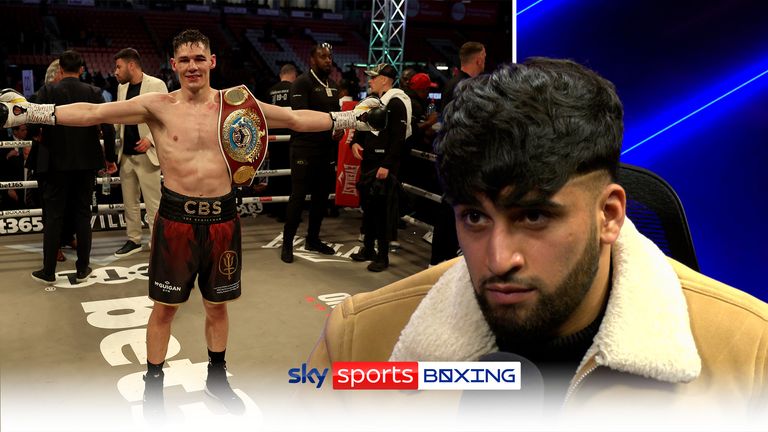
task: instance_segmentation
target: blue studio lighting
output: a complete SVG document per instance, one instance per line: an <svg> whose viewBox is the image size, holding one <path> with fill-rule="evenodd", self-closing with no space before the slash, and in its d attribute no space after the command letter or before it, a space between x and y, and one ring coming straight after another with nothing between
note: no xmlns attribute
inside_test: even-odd
<svg viewBox="0 0 768 432"><path fill-rule="evenodd" d="M737 91L747 86L757 80L768 74L768 68L757 75L740 84L698 108L686 115L654 133L623 151L622 156L647 142L690 118L713 105Z"/></svg>
<svg viewBox="0 0 768 432"><path fill-rule="evenodd" d="M515 16L518 18L518 25L522 24L527 29L534 30L541 27L541 20L552 16L553 11L563 11L563 5L571 0L517 0ZM520 27L518 26L517 31L520 32ZM523 30L524 34L527 30Z"/></svg>
<svg viewBox="0 0 768 432"><path fill-rule="evenodd" d="M516 13L518 16L545 0L536 0L531 4L525 7L521 10Z"/></svg>
<svg viewBox="0 0 768 432"><path fill-rule="evenodd" d="M763 18L768 11L768 2L732 2L728 0L667 2L661 0L618 2L608 0L577 2L565 0L517 0L516 22L517 54L521 59L534 56L572 59L596 71L614 83L625 108L622 162L644 167L660 175L674 187L685 206L702 273L768 301L762 269L768 256L764 243L753 240L768 238L768 226L761 223L751 224L748 235L735 235L732 229L734 209L748 208L747 214L759 218L768 213L768 201L761 199L768 176L764 166L768 151L763 142L768 133L765 104L768 93L768 55L764 43L766 32Z"/></svg>

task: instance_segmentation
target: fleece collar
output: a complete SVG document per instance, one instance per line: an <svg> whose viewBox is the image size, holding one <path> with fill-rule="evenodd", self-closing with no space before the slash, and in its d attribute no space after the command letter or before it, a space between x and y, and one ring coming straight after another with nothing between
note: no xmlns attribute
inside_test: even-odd
<svg viewBox="0 0 768 432"><path fill-rule="evenodd" d="M613 267L612 285L604 318L591 346L582 361L582 365L593 357L598 365L666 382L688 382L700 375L701 363L690 327L686 302L677 276L664 255L651 241L638 232L627 218L612 253ZM462 258L442 276L422 301L403 330L391 356L391 361L472 361L487 353L498 351L494 337L484 318L474 295L466 264Z"/></svg>
<svg viewBox="0 0 768 432"><path fill-rule="evenodd" d="M382 104L387 105L392 98L397 98L402 101L406 109L406 132L405 139L409 138L412 134L411 115L412 117L412 106L410 98L402 89L393 88L385 92L385 93L380 99ZM371 131L374 135L378 136L379 131Z"/></svg>

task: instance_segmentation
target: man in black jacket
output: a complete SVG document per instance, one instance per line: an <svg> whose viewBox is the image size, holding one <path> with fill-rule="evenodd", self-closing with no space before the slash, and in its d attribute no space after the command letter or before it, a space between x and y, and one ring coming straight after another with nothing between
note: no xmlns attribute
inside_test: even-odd
<svg viewBox="0 0 768 432"><path fill-rule="evenodd" d="M355 261L374 261L366 268L373 272L381 272L389 266L388 255L389 243L393 238L398 217L397 203L398 173L405 141L410 134L411 99L401 90L392 88L398 72L392 65L380 64L365 72L369 77L369 86L370 94L379 96L385 105L388 112L388 119L386 128L380 131L357 134L352 145L353 154L361 161L361 179L358 185L363 213L364 247L359 252L350 256ZM378 250L374 251L374 240L377 244Z"/></svg>
<svg viewBox="0 0 768 432"><path fill-rule="evenodd" d="M290 89L297 76L296 67L290 63L286 63L281 68L279 74L280 81L268 89L268 95L273 105L284 107L291 107ZM276 142L269 145L267 165L269 169L284 169L290 166L289 147L289 142ZM269 177L267 190L267 194L273 196L281 196L290 195L291 187L291 179L286 176ZM265 209L268 214L276 217L279 222L285 222L287 203L274 202ZM270 135L290 135L291 131L287 129L269 129Z"/></svg>
<svg viewBox="0 0 768 432"><path fill-rule="evenodd" d="M281 261L288 263L293 262L293 241L299 225L306 194L311 193L308 233L305 244L305 249L331 255L335 253L334 249L322 242L319 237L321 225L326 212L330 189L329 174L332 162L336 160L337 145L330 130L321 132L294 133L290 145L291 191L284 228ZM295 110L306 109L324 112L338 111L338 92L335 83L328 80L332 65L332 49L329 44L323 43L313 47L310 54L310 70L296 78L292 85L290 93L291 108Z"/></svg>
<svg viewBox="0 0 768 432"><path fill-rule="evenodd" d="M453 99L455 89L459 82L471 77L476 77L484 71L485 67L486 53L484 45L478 42L466 42L461 47L459 53L459 58L461 67L457 74L450 79L446 84L441 98L443 110Z"/></svg>
<svg viewBox="0 0 768 432"><path fill-rule="evenodd" d="M44 283L55 282L56 262L65 215L73 217L77 241L76 277L78 282L86 281L91 272L89 265L91 245L90 207L96 172L105 168L105 150L107 157L107 171L111 173L116 171L115 136L114 128L110 123L97 126L85 127L55 126L44 129L44 138L37 155L37 173L46 177L46 186L43 193L45 209L44 221L45 227L43 245L44 253L43 268L32 273L32 278ZM84 67L82 56L73 50L63 52L59 60L63 78L58 83L44 86L37 94L37 102L61 105L79 102L104 103L100 88L80 82L78 78ZM99 142L100 134L104 140L104 150Z"/></svg>

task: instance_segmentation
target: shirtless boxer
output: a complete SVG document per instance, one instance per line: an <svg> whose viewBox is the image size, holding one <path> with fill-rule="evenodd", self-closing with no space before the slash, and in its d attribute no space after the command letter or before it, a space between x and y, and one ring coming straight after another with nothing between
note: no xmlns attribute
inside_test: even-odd
<svg viewBox="0 0 768 432"><path fill-rule="evenodd" d="M164 418L163 367L171 331L171 324L180 304L186 301L197 277L206 313L205 332L209 356L206 393L219 400L231 413L240 414L245 410L243 402L232 390L227 380L224 356L228 337L227 303L240 297L241 246L240 224L232 188L232 179L217 138L219 124L220 92L210 87L210 72L216 65L216 56L211 54L209 39L197 30L184 30L173 39L174 56L170 61L182 88L169 94L149 93L124 101L101 104L78 103L60 106L28 104L19 94L7 91L0 95L0 120L6 128L16 124L33 123L85 126L103 123L148 124L154 138L164 179L162 196L153 234L149 274L149 297L155 302L147 328L147 372L145 376L144 415L157 420ZM359 112L328 113L306 110L292 110L257 102L270 127L306 132L370 127L358 120Z"/></svg>

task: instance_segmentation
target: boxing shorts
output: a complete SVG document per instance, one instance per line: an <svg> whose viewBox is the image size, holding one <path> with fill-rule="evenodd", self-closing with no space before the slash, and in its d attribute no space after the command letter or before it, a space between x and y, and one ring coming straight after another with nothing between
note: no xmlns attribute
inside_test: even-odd
<svg viewBox="0 0 768 432"><path fill-rule="evenodd" d="M219 133L218 138L234 186L250 186L254 181L256 174L264 159L267 152L268 140L268 132L266 119L260 108L256 99L245 86L241 85L220 91Z"/></svg>
<svg viewBox="0 0 768 432"><path fill-rule="evenodd" d="M212 303L222 303L237 299L241 294L241 229L234 193L212 198L187 197L163 187L161 200L154 226L149 271L149 296L152 300L169 305L176 305L187 301L197 279L201 294L204 299Z"/></svg>

